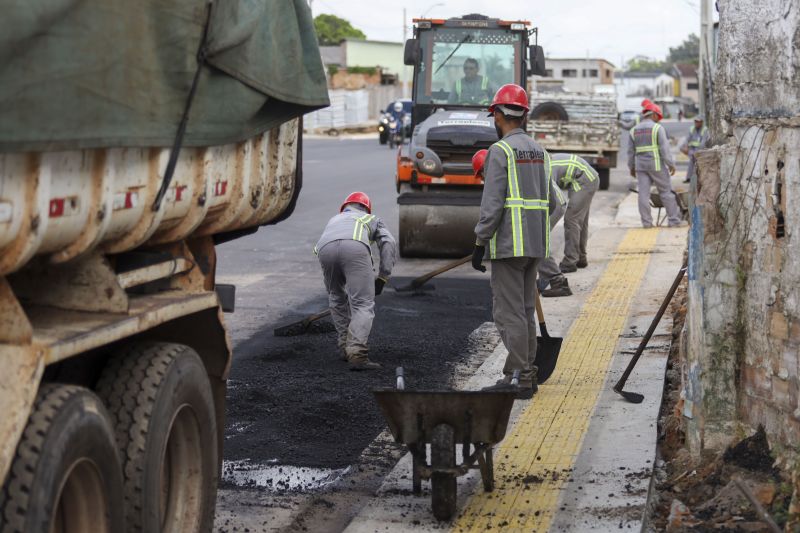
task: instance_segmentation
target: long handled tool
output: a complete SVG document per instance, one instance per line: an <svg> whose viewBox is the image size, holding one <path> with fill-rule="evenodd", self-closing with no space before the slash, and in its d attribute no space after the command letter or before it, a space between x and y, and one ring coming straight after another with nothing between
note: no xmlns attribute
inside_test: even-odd
<svg viewBox="0 0 800 533"><path fill-rule="evenodd" d="M561 337L551 337L547 330L543 311L539 294L537 290L536 295L536 311L539 321L539 328L542 335L537 337L537 350L534 363L537 368L537 380L538 384L542 384L547 381L554 371L560 351L563 340Z"/></svg>
<svg viewBox="0 0 800 533"><path fill-rule="evenodd" d="M276 328L273 332L274 336L296 336L305 333L311 324L316 321L326 317L330 315L330 308L309 316L299 321Z"/></svg>
<svg viewBox="0 0 800 533"><path fill-rule="evenodd" d="M392 287L398 292L405 292L418 290L432 278L471 261L473 255L470 255L447 264L435 270L416 278L407 285L399 287Z"/></svg>
<svg viewBox="0 0 800 533"><path fill-rule="evenodd" d="M653 320L649 328L639 345L636 351L620 379L613 387L614 392L618 393L626 400L632 403L639 404L644 400L644 395L634 392L630 392L622 390L634 367L637 363L666 310L687 270L687 264L684 263L668 292Z"/></svg>

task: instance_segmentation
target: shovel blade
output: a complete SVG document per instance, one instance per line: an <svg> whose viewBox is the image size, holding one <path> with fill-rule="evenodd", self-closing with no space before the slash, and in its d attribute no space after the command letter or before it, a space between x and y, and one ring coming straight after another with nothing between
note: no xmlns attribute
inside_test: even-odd
<svg viewBox="0 0 800 533"><path fill-rule="evenodd" d="M537 337L537 350L534 364L537 368L537 383L542 384L546 382L555 370L563 339L559 337L540 337Z"/></svg>

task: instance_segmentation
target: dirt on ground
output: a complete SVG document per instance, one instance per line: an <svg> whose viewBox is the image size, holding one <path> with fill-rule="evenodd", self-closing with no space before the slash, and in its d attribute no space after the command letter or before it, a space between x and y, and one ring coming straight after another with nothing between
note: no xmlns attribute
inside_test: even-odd
<svg viewBox="0 0 800 533"><path fill-rule="evenodd" d="M745 494L747 490L764 512L782 529L787 521L787 512L792 492L791 484L781 476L781 472L773 466L775 461L762 428L718 454L707 452L700 458L692 457L684 446L685 434L683 427L681 390L679 341L685 320L687 301L685 280L673 301L671 309L673 316L673 341L668 364L664 397L659 420L659 458L647 526L648 531L721 531L740 532L771 531L763 516Z"/></svg>
<svg viewBox="0 0 800 533"><path fill-rule="evenodd" d="M491 294L488 280L448 278L434 281L435 290L421 294L395 292L389 288L376 299L377 311L370 341L370 358L384 366L379 371L359 372L348 371L347 363L340 360L334 333L329 325L317 324L305 336L273 337L275 327L304 317L287 316L276 324L271 324L243 344L236 352L253 355L235 358L229 382L225 450L225 461L247 461L252 463L338 469L354 464L362 452L387 425L370 392L372 388L394 386L395 367L404 366L407 388L432 389L445 387L469 354L470 333L491 318ZM411 280L393 279L394 284L404 284ZM319 301L320 310L325 308L325 301Z"/></svg>

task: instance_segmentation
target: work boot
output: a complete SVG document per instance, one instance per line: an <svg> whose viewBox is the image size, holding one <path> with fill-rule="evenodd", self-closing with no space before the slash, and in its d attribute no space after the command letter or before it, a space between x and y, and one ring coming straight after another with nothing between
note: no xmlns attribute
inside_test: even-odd
<svg viewBox="0 0 800 533"><path fill-rule="evenodd" d="M687 221L686 220L682 220L676 224L669 224L670 229L671 228L676 227L684 227L689 225Z"/></svg>
<svg viewBox="0 0 800 533"><path fill-rule="evenodd" d="M481 389L483 391L517 391L516 399L531 399L534 394L539 390L535 380L531 381L520 381L518 386L511 385L511 376L507 376L497 381L495 385L488 386Z"/></svg>
<svg viewBox="0 0 800 533"><path fill-rule="evenodd" d="M380 369L381 365L379 363L373 362L369 359L367 353L358 353L354 354L352 353L348 355L348 366L351 371L359 371Z"/></svg>
<svg viewBox="0 0 800 533"><path fill-rule="evenodd" d="M567 278L563 276L559 276L550 281L550 288L540 291L541 297L563 297L570 296L573 294L569 287Z"/></svg>
<svg viewBox="0 0 800 533"><path fill-rule="evenodd" d="M561 263L559 266L561 273L572 273L577 271L577 267L574 265L568 265ZM551 287L552 285L552 280L551 282Z"/></svg>
<svg viewBox="0 0 800 533"><path fill-rule="evenodd" d="M537 289L540 293L547 288L551 281L540 278L536 280L537 288Z"/></svg>
<svg viewBox="0 0 800 533"><path fill-rule="evenodd" d="M580 258L576 264L576 267L580 269L585 268L588 266L588 262L586 258Z"/></svg>

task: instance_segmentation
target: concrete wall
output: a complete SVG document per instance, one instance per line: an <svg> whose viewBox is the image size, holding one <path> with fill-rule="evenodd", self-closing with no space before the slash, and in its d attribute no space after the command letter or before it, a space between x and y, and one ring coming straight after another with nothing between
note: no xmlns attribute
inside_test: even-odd
<svg viewBox="0 0 800 533"><path fill-rule="evenodd" d="M399 80L405 85L410 87L413 74L412 68L403 64L404 43L362 40L352 40L348 39L342 43L346 65L348 67L374 67L379 66L383 68L386 73L397 75Z"/></svg>
<svg viewBox="0 0 800 533"><path fill-rule="evenodd" d="M718 448L763 423L773 445L796 450L800 442L800 405L798 395L800 368L800 1L765 0L755 3L724 0L720 1L719 48L711 124L716 147L699 154L699 186L691 184L696 193L689 243L689 308L685 334L684 409L689 447L697 453L704 447Z"/></svg>

